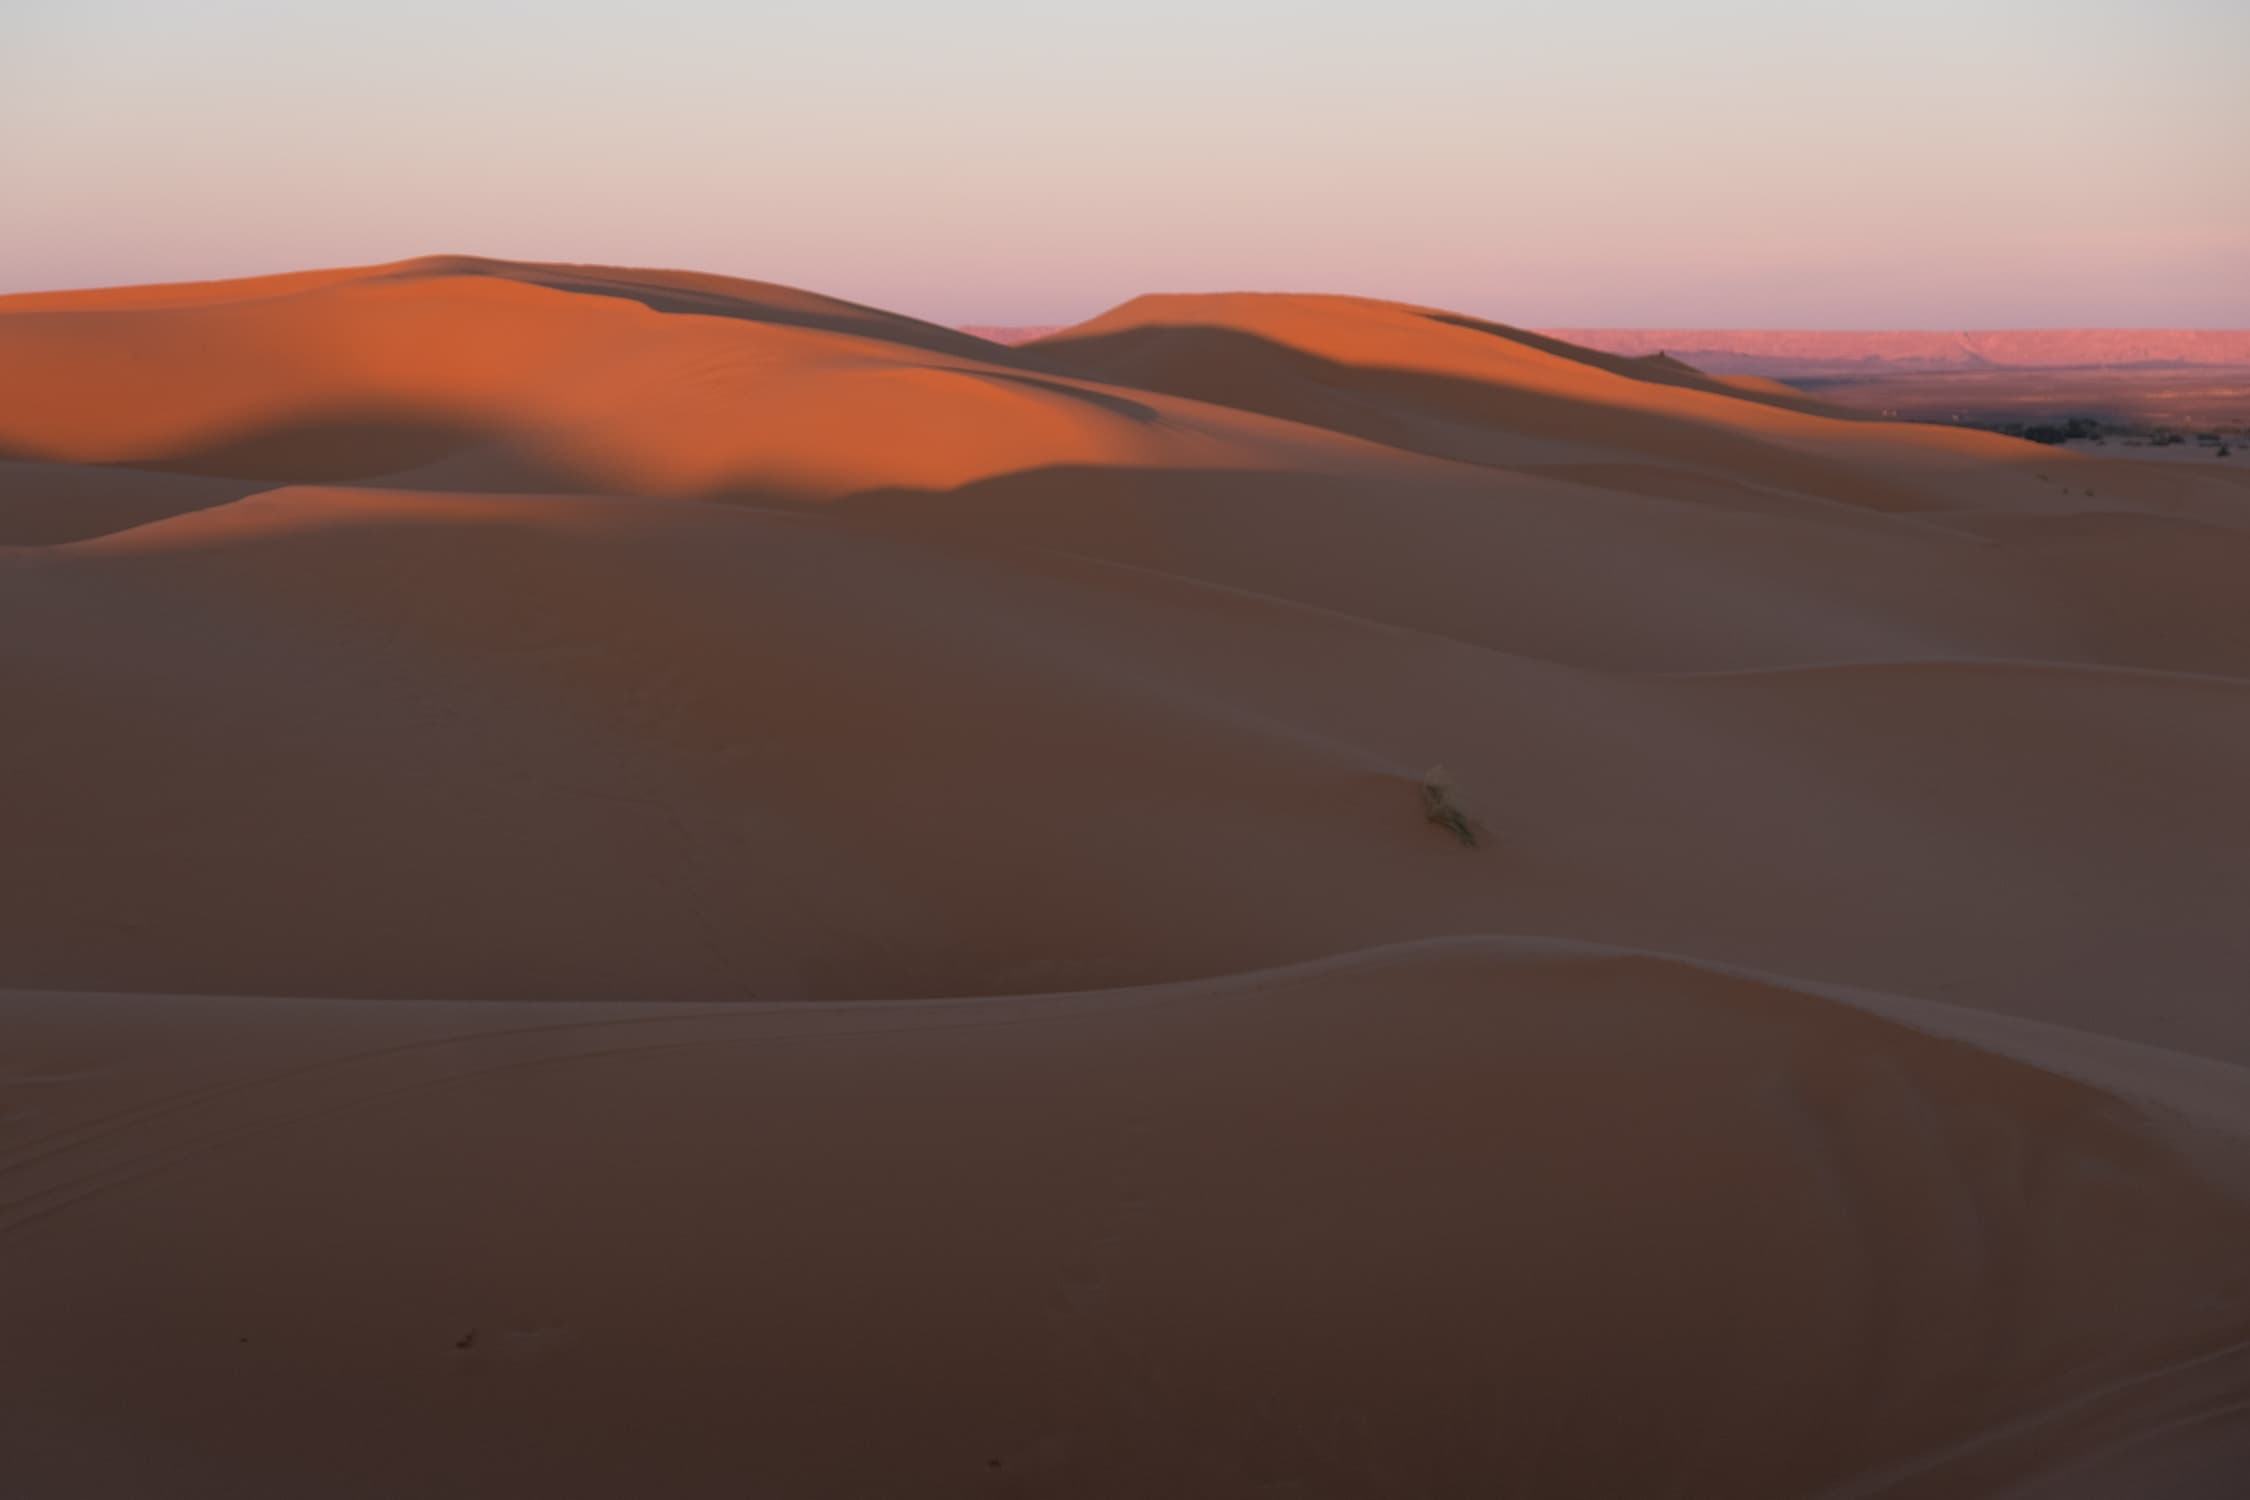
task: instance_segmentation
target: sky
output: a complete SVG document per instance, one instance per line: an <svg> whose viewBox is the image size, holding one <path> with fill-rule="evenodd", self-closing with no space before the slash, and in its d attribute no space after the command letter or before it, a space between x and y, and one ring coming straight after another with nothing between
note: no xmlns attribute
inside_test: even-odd
<svg viewBox="0 0 2250 1500"><path fill-rule="evenodd" d="M1746 0L1140 0L1129 6L1045 0L635 0L0 0L0 292L253 274L448 252L705 270L797 285L949 323L1071 323L1145 290L1321 290L1401 298L1534 326L1921 328L2083 326L2250 327L2250 5L2240 0Z"/></svg>

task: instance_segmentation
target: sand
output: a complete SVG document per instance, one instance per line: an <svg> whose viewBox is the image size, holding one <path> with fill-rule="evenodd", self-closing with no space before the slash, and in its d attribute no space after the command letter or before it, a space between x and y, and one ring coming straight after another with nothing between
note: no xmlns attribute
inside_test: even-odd
<svg viewBox="0 0 2250 1500"><path fill-rule="evenodd" d="M0 777L0 1454L39 1496L1216 1495L2236 1496L2250 1467L2250 623L2250 484L2220 465L2146 465L1836 412L1792 395L1415 307L1320 297L1151 298L1015 348L789 289L703 276L451 259L249 282L0 299ZM1477 842L1424 818L1424 774L1445 766Z"/></svg>

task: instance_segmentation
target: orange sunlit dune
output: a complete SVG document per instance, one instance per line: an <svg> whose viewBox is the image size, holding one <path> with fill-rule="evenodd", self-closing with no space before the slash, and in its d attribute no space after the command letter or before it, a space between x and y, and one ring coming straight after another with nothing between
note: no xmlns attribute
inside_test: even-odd
<svg viewBox="0 0 2250 1500"><path fill-rule="evenodd" d="M1392 302L1296 295L1149 297L1016 347L802 291L711 276L450 258L261 280L0 298L0 778L11 808L0 847L0 1224L9 1470L27 1495L703 1495L2219 1495L2250 1463L2250 476L2222 463L2136 464L1842 411L1796 392Z"/></svg>

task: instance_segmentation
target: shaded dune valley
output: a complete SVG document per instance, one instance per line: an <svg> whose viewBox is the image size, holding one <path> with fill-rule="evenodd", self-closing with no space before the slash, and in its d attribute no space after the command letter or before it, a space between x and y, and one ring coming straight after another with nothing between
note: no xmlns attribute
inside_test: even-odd
<svg viewBox="0 0 2250 1500"><path fill-rule="evenodd" d="M2243 1497L2250 1477L2250 474L2220 463L2141 464L1843 411L1777 383L1609 353L1434 309L1314 295L1151 296L1017 347L785 287L708 276L447 258L247 281L0 297L0 1468L25 1497L1817 1497Z"/></svg>

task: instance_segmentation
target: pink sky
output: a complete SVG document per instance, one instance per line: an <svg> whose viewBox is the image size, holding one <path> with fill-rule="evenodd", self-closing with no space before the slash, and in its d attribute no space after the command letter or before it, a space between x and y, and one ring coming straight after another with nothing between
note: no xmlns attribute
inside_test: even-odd
<svg viewBox="0 0 2250 1500"><path fill-rule="evenodd" d="M1142 290L1273 288L1350 291L1437 303L1529 324L1825 327L2250 326L2249 8L2223 0L1902 0L1880 7L1731 0L1496 6L1425 0L1370 6L1167 0L1101 13L1003 0L736 5L707 0L302 6L266 0L29 0L0 55L0 291L236 274L450 252L691 267L804 285L949 322L1070 322Z"/></svg>

